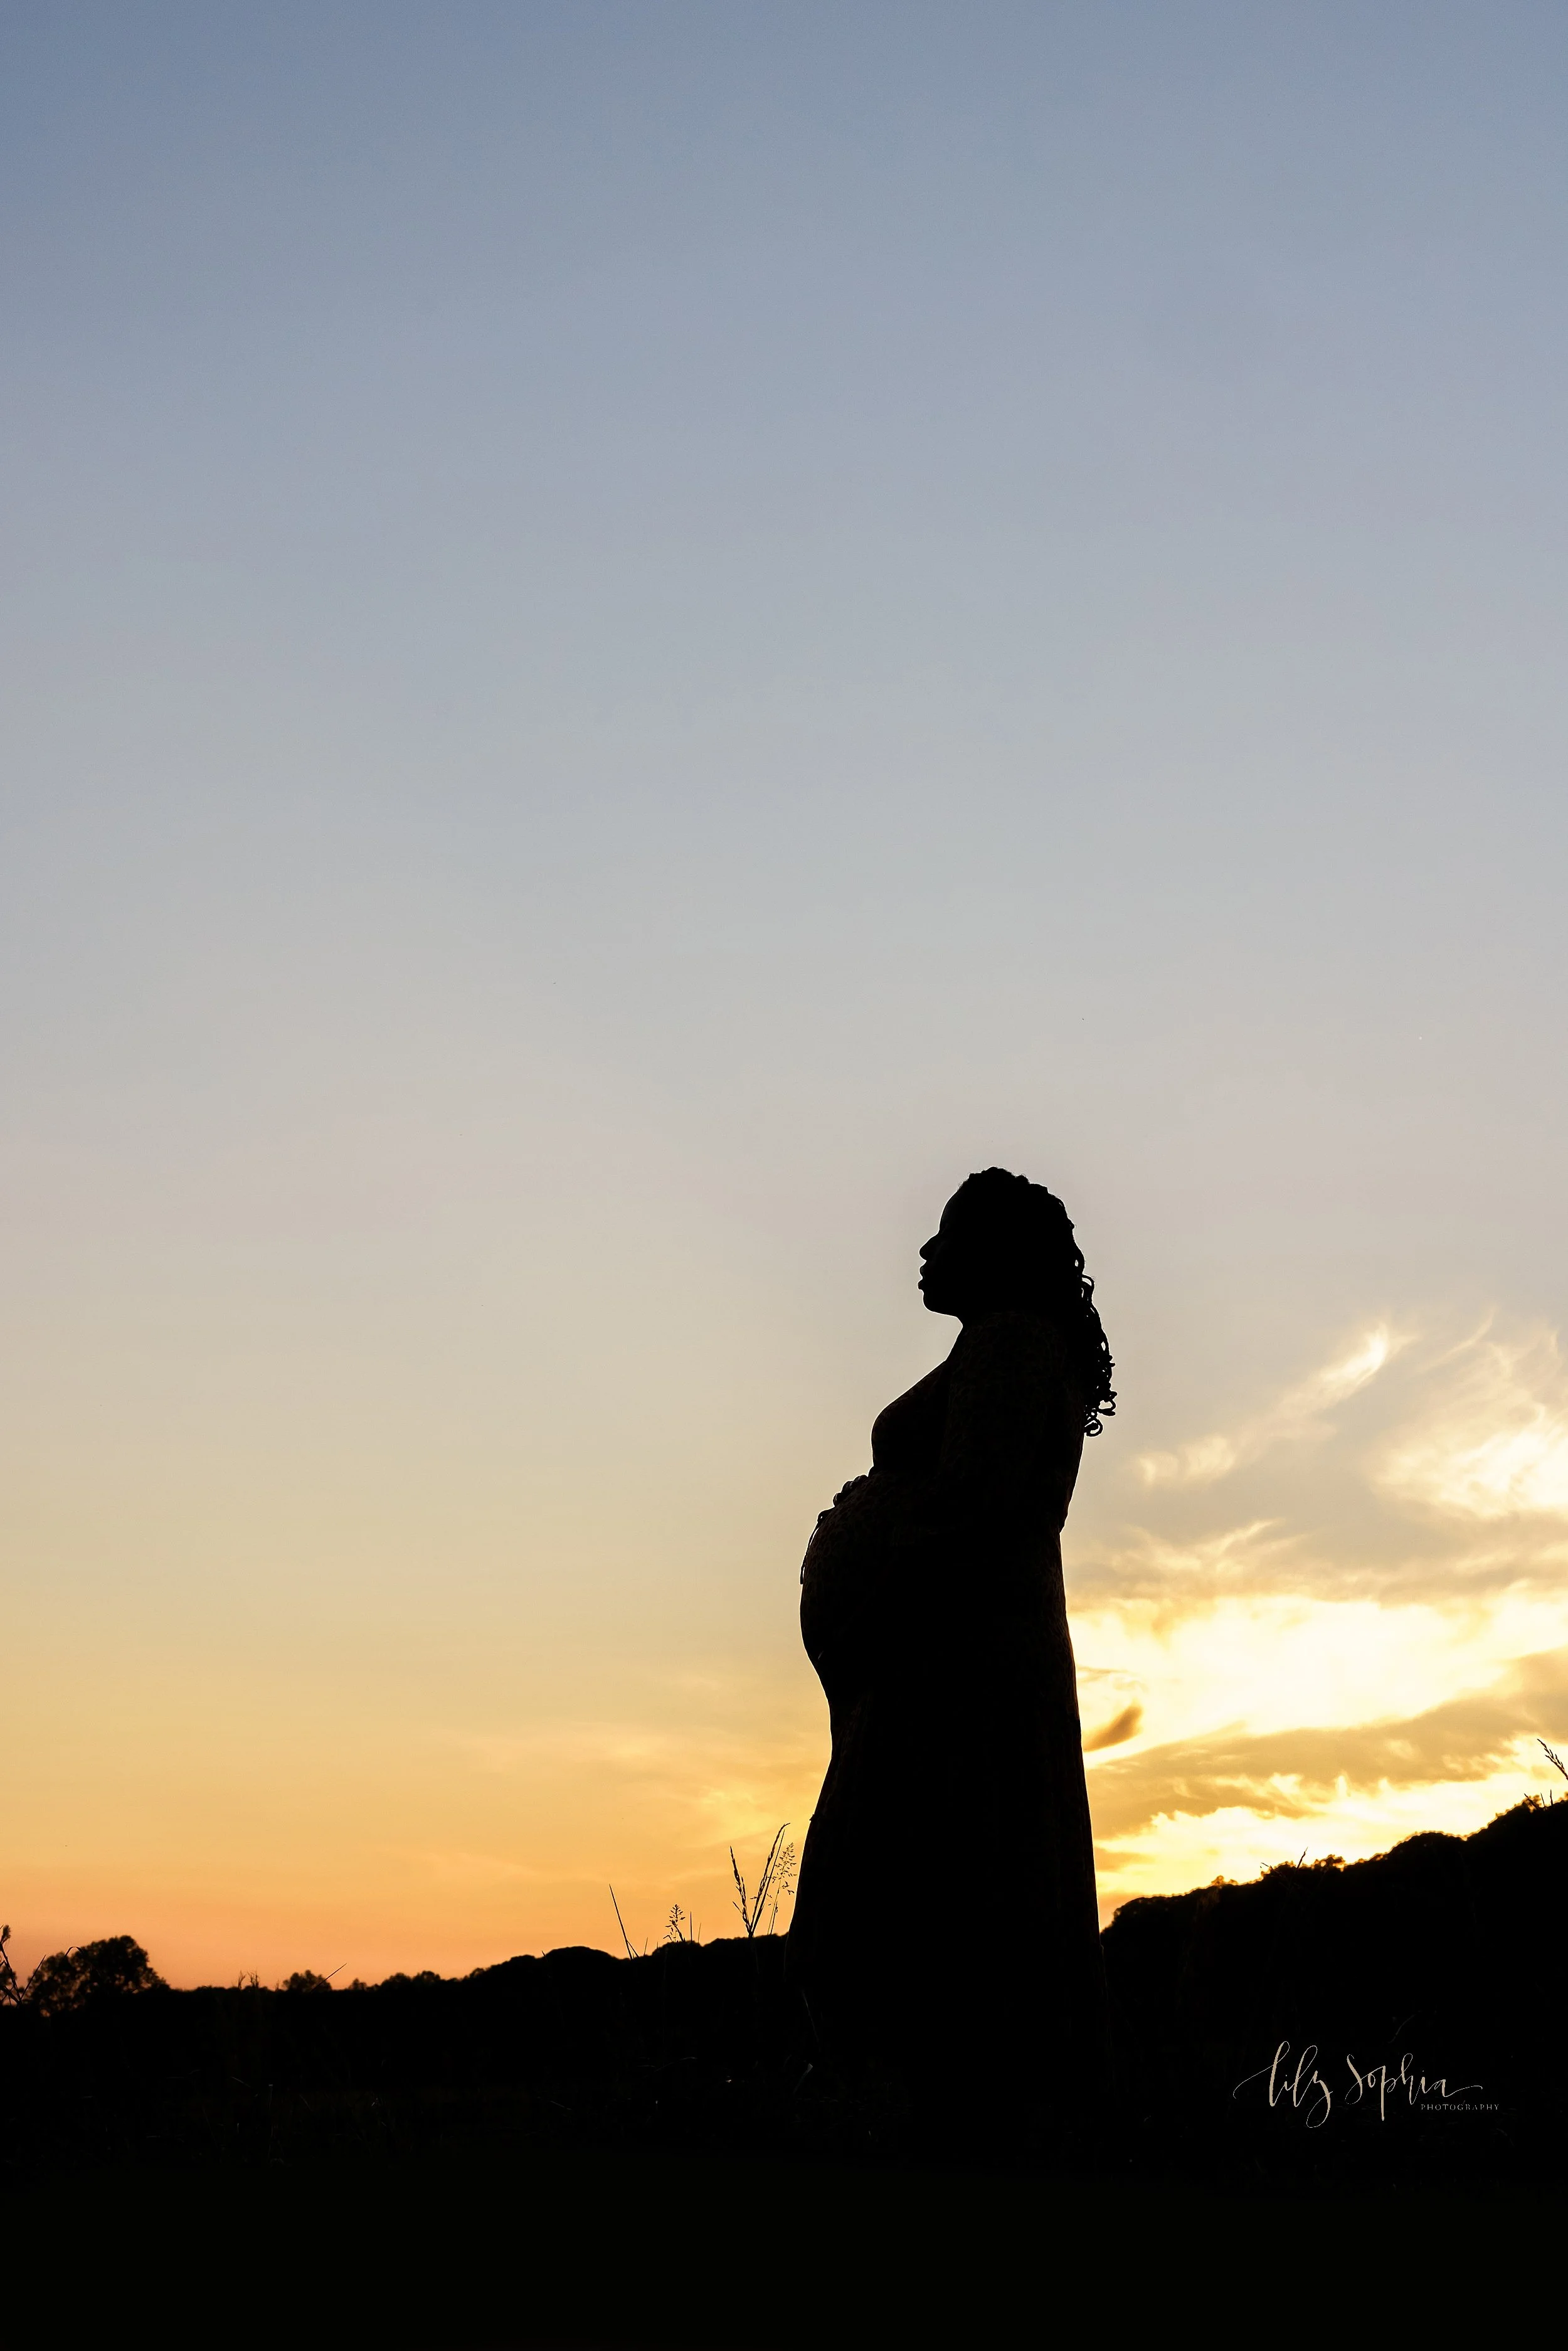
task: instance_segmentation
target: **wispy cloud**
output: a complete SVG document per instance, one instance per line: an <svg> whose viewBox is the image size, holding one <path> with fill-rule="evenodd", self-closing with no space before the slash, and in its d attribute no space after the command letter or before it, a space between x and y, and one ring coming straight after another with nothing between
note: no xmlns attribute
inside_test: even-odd
<svg viewBox="0 0 1568 2351"><path fill-rule="evenodd" d="M1072 1560L1071 1584L1076 1604L1094 1606L1108 1599L1119 1602L1147 1601L1179 1615L1202 1603L1236 1591L1291 1589L1298 1583L1288 1558L1302 1539L1280 1531L1279 1520L1257 1520L1184 1541L1145 1527L1124 1528L1116 1539L1103 1541Z"/></svg>
<svg viewBox="0 0 1568 2351"><path fill-rule="evenodd" d="M1490 1322L1455 1340L1430 1327L1421 1338L1380 1325L1231 1435L1134 1458L1126 1471L1139 1497L1133 1520L1068 1536L1074 1606L1148 1600L1182 1613L1228 1593L1292 1593L1467 1604L1517 1587L1568 1588L1568 1368L1554 1333L1542 1329L1499 1332ZM1219 1492L1235 1496L1224 1524L1202 1524ZM1228 1485L1213 1468L1220 1446L1238 1474ZM1288 1450L1289 1438L1312 1437L1311 1453Z"/></svg>
<svg viewBox="0 0 1568 2351"><path fill-rule="evenodd" d="M1541 1331L1511 1342L1481 1333L1448 1358L1448 1377L1434 1406L1392 1440L1375 1472L1375 1484L1390 1498L1432 1514L1473 1521L1492 1521L1522 1516L1568 1518L1568 1380L1555 1333Z"/></svg>
<svg viewBox="0 0 1568 2351"><path fill-rule="evenodd" d="M1134 1467L1145 1486L1201 1487L1214 1484L1281 1443L1304 1441L1328 1434L1327 1414L1373 1380L1408 1340L1381 1322L1364 1331L1347 1351L1279 1396L1270 1406L1228 1432L1216 1432L1169 1451L1151 1451L1137 1457Z"/></svg>

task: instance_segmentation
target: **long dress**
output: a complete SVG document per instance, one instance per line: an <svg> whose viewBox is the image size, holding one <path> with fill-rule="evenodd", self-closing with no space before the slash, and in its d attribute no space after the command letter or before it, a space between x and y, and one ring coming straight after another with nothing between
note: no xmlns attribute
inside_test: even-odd
<svg viewBox="0 0 1568 2351"><path fill-rule="evenodd" d="M1059 1540L1082 1457L1083 1410L1059 1328L1040 1316L1009 1310L967 1323L947 1360L887 1407L873 1426L873 1470L846 1487L819 1520L801 1567L803 1640L830 1701L832 1756L805 1844L789 1941L789 1969L838 2053L882 2061L911 2079L1071 2107L1092 2096L1104 2064L1104 2011L1091 1826Z"/></svg>

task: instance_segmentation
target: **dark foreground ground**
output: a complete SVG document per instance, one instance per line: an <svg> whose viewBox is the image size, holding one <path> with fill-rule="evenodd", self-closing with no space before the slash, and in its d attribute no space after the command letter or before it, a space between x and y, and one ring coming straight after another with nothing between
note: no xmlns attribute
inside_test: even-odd
<svg viewBox="0 0 1568 2351"><path fill-rule="evenodd" d="M791 2346L1042 2346L1159 2329L1155 2339L1210 2340L1431 2339L1554 2311L1561 2285L1562 2198L1541 2189L1240 2189L906 2167L559 2152L556 2155L362 2165L309 2163L244 2172L152 2168L95 2172L13 2199L0 2221L5 2275L3 2340L20 2345L393 2346L435 2351L555 2346L601 2351L769 2351Z"/></svg>
<svg viewBox="0 0 1568 2351"><path fill-rule="evenodd" d="M936 2095L901 2100L835 2074L787 1984L782 1940L675 1946L631 1962L583 1949L512 1960L464 1980L403 1979L357 1991L225 1990L102 1996L52 2017L27 2007L0 2012L0 2340L728 2346L1033 2340L1186 2309L1203 2324L1296 2333L1357 2313L1507 2315L1538 2267L1559 2264L1568 2017L1563 1989L1568 1803L1515 1810L1471 1838L1419 1837L1365 1865L1275 1871L1253 1884L1128 1905L1104 1937L1118 2066L1090 2145L1050 2162L1008 2143L1008 2113L967 2125Z"/></svg>

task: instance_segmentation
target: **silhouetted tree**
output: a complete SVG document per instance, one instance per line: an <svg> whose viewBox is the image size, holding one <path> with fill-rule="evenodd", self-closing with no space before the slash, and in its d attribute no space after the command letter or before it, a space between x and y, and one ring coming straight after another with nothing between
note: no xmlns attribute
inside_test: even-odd
<svg viewBox="0 0 1568 2351"><path fill-rule="evenodd" d="M146 1951L130 1936L109 1937L45 1957L32 1972L26 1989L26 2003L48 2016L77 2009L100 1995L136 1993L168 1987L152 1967Z"/></svg>

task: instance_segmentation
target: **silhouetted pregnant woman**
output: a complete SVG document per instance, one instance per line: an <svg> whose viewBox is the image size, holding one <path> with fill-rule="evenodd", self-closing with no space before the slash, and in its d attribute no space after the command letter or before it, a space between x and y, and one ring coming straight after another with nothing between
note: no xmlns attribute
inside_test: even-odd
<svg viewBox="0 0 1568 2351"><path fill-rule="evenodd" d="M820 1519L801 1567L803 1639L831 1706L831 1760L805 1844L790 1942L790 1968L829 2045L838 2055L880 2061L936 2096L1065 2114L1093 2094L1104 2060L1104 2022L1092 1839L1059 1541L1084 1443L1113 1405L1110 1357L1066 1209L1043 1187L993 1167L961 1186L921 1253L924 1303L964 1325L947 1360L881 1413L872 1431L873 1470L847 1486Z"/></svg>

